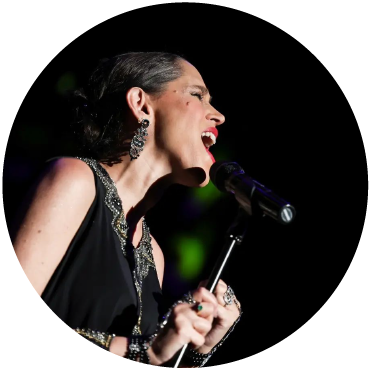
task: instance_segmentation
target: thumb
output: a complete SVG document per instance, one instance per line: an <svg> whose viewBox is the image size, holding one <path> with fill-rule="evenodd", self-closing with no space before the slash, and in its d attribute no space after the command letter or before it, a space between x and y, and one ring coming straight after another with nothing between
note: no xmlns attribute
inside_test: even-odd
<svg viewBox="0 0 370 370"><path fill-rule="evenodd" d="M198 288L203 287L205 287L208 282L209 279L205 280L203 280L198 284Z"/></svg>

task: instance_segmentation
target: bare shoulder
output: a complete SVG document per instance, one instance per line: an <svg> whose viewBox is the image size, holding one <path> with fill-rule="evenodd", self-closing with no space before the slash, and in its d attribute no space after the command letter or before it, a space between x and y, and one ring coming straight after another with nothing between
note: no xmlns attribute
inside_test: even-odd
<svg viewBox="0 0 370 370"><path fill-rule="evenodd" d="M73 206L74 213L81 208L82 213L86 207L91 204L95 196L95 189L94 176L88 165L84 162L75 158L61 158L50 162L35 184L32 193L29 197L30 199L26 199L26 203L30 206L27 211L36 209L45 212L53 212L57 208L62 208L65 212L68 205Z"/></svg>
<svg viewBox="0 0 370 370"><path fill-rule="evenodd" d="M79 159L75 158L61 158L50 162L47 169L44 174L42 181L52 182L59 185L61 180L63 185L66 185L76 187L76 189L83 186L87 186L86 190L91 192L95 189L94 182L94 177L92 172L88 165L83 161Z"/></svg>
<svg viewBox="0 0 370 370"><path fill-rule="evenodd" d="M162 286L164 271L164 266L165 264L163 252L157 242L151 234L151 238L152 240L151 242L153 250L153 255L155 262L158 278L161 288Z"/></svg>
<svg viewBox="0 0 370 370"><path fill-rule="evenodd" d="M88 165L79 159L71 158L63 158L51 161L36 183L32 191L25 200L22 212L22 219L19 223L13 236L13 244L18 258L27 276L39 294L41 294L52 274L61 260L74 236L84 219L95 197L95 189L94 176Z"/></svg>

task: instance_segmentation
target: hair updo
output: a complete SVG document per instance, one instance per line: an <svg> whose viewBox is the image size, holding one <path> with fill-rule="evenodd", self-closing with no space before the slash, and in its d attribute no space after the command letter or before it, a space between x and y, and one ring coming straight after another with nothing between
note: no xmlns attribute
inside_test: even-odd
<svg viewBox="0 0 370 370"><path fill-rule="evenodd" d="M180 62L183 58L175 54L160 52L133 52L116 56L110 59L103 60L90 77L86 86L73 92L73 104L75 112L75 117L72 123L72 127L81 149L81 154L98 160L109 165L121 162L120 157L127 154L129 148L124 143L128 135L124 122L128 107L125 99L127 91L133 87L140 87L147 93L157 97L165 90L167 83L181 77L182 73Z"/></svg>

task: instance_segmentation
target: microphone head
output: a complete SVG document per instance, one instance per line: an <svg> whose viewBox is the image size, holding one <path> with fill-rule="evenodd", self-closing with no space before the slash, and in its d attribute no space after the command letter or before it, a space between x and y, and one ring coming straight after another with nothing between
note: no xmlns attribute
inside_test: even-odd
<svg viewBox="0 0 370 370"><path fill-rule="evenodd" d="M244 170L236 162L232 162L224 160L225 161L218 161L213 164L210 169L210 176L211 180L218 190L224 192L228 192L225 188L225 182L231 173L235 172L244 173Z"/></svg>

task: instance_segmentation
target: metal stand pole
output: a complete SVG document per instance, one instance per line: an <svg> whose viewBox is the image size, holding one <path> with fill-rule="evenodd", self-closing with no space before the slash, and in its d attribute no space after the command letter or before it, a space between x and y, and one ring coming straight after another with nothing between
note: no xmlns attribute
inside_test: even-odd
<svg viewBox="0 0 370 370"><path fill-rule="evenodd" d="M226 241L213 269L206 285L206 289L208 289L212 294L220 278L222 272L226 264L235 245L240 245L242 242L247 230L249 224L249 220L251 216L240 206L238 213L233 223L228 230L226 236ZM181 350L174 366L174 368L178 368L182 358L183 357L188 346L186 343Z"/></svg>

